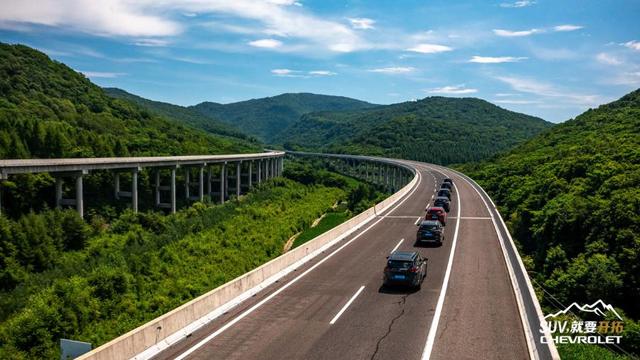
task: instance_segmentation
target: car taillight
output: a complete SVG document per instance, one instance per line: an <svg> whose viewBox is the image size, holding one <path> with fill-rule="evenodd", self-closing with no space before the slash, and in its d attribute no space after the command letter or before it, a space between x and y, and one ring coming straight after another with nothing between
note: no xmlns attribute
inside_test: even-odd
<svg viewBox="0 0 640 360"><path fill-rule="evenodd" d="M414 266L410 268L409 271L409 272L414 273L418 272L418 267Z"/></svg>

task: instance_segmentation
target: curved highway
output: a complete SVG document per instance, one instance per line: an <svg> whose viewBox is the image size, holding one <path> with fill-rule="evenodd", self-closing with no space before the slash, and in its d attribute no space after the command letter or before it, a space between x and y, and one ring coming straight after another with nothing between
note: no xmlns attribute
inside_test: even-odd
<svg viewBox="0 0 640 360"><path fill-rule="evenodd" d="M408 194L396 204L323 253L249 299L156 356L155 359L510 359L526 359L531 357L514 291L496 229L492 221L489 206L467 179L448 169L422 163L406 162L418 169L418 181ZM416 225L445 177L453 178L455 185L443 246L438 247L415 247ZM420 291L387 290L381 287L386 257L393 249L418 251L428 259L428 273Z"/></svg>

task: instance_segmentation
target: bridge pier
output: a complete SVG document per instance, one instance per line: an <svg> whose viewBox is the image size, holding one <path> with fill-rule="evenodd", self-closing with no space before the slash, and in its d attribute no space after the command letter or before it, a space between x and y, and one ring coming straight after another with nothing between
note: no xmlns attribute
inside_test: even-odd
<svg viewBox="0 0 640 360"><path fill-rule="evenodd" d="M227 163L225 162L221 164L220 177L220 203L223 205L226 199L226 179Z"/></svg>
<svg viewBox="0 0 640 360"><path fill-rule="evenodd" d="M236 178L236 188L235 186L236 194L236 200L239 200L241 193L241 166L242 162L240 161L236 163L236 174L235 172Z"/></svg>
<svg viewBox="0 0 640 360"><path fill-rule="evenodd" d="M248 164L248 188L250 189L252 188L253 180L253 161L249 161Z"/></svg>
<svg viewBox="0 0 640 360"><path fill-rule="evenodd" d="M131 182L131 191L121 191L120 172L116 171L114 175L114 192L115 198L119 200L122 197L126 197L131 198L132 202L132 210L137 213L138 211L138 182L138 174L141 168L131 168L132 175Z"/></svg>
<svg viewBox="0 0 640 360"><path fill-rule="evenodd" d="M262 181L262 159L258 160L257 161L257 182L259 185Z"/></svg>
<svg viewBox="0 0 640 360"><path fill-rule="evenodd" d="M55 187L56 208L60 209L63 206L75 206L80 217L84 216L83 186L83 175L88 174L88 171L84 170L83 171L67 173L58 173L54 174L56 180ZM63 189L64 182L63 177L75 177L75 198L64 198L64 187Z"/></svg>

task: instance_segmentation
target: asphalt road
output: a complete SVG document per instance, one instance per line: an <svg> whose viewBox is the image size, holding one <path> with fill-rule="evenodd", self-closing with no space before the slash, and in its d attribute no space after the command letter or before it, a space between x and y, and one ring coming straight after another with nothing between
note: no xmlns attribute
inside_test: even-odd
<svg viewBox="0 0 640 360"><path fill-rule="evenodd" d="M466 180L452 172L419 163L420 181L401 202L305 265L158 355L156 359L419 359L526 359L529 354L515 298L496 231L491 221L488 209L478 194ZM444 176L453 178L456 186L445 232L445 243L439 247L415 247L416 222L432 199ZM428 273L420 291L381 288L386 256L395 248L402 250L417 250L428 259ZM277 294L257 308L253 307L280 289ZM443 294L443 280L449 280ZM441 297L440 311L436 311Z"/></svg>

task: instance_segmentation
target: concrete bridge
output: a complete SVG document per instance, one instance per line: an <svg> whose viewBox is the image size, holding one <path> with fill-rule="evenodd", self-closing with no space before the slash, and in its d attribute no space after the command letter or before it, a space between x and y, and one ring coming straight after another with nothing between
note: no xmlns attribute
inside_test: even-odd
<svg viewBox="0 0 640 360"><path fill-rule="evenodd" d="M186 200L201 201L207 196L213 201L224 203L231 195L239 196L263 181L282 175L285 152L270 151L262 153L222 155L169 156L157 157L80 158L50 159L28 159L0 160L0 210L2 205L1 183L13 175L22 174L49 173L55 178L55 204L57 208L68 207L75 207L80 215L84 214L84 207L83 177L93 171L110 171L114 173L113 192L115 199L130 199L133 211L137 213L139 206L139 194L138 175L141 169L152 168L154 199L154 207L170 209L172 213L176 212L177 183L176 176L178 171L183 171L184 187L183 193ZM334 167L340 171L384 186L390 191L395 191L408 181L411 172L389 162L370 159L337 156L330 159ZM127 184L123 184L121 174L129 173ZM71 182L71 190L65 191L65 182Z"/></svg>

